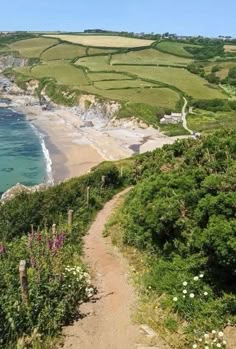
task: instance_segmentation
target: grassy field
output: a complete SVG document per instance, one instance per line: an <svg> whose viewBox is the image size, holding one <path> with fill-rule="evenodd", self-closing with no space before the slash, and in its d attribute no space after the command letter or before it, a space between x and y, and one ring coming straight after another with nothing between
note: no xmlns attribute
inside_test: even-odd
<svg viewBox="0 0 236 349"><path fill-rule="evenodd" d="M154 42L150 40L147 40L139 39L124 37L116 36L94 35L44 35L47 37L51 37L70 42L77 44L80 44L86 46L102 47L115 48L127 48L140 47L149 46Z"/></svg>
<svg viewBox="0 0 236 349"><path fill-rule="evenodd" d="M113 53L117 52L117 49L107 49L99 48L89 47L88 50L88 55L98 55L102 54L100 55L104 54L104 55Z"/></svg>
<svg viewBox="0 0 236 349"><path fill-rule="evenodd" d="M41 59L46 61L55 60L70 60L77 57L85 56L86 54L86 48L78 45L66 44L67 43L62 43L46 50L41 56Z"/></svg>
<svg viewBox="0 0 236 349"><path fill-rule="evenodd" d="M150 79L158 81L169 84L176 87L185 93L197 99L206 99L221 98L225 98L225 96L219 89L212 87L202 78L189 72L185 69L174 68L170 67L147 67L129 66L125 68L126 71L136 75L142 78ZM125 70L124 69L123 67L119 67L119 71Z"/></svg>
<svg viewBox="0 0 236 349"><path fill-rule="evenodd" d="M224 48L225 52L236 52L236 45L224 45Z"/></svg>
<svg viewBox="0 0 236 349"><path fill-rule="evenodd" d="M113 36L87 35L77 35L63 36L53 35L53 38L43 37L19 41L10 45L10 49L19 51L23 57L40 57L41 64L30 67L16 68L15 70L25 76L37 79L48 77L54 78L58 84L68 86L68 89L75 89L113 100L117 100L126 103L140 104L156 110L170 109L174 111L180 110L177 104L183 93L195 99L226 99L228 95L224 91L215 85L208 84L207 80L189 72L186 68L192 61L191 55L185 50L185 46L195 46L179 42L163 41L158 44L156 48L147 47L135 50L131 47L150 45L152 41ZM199 114L189 117L189 127L196 131L205 132L220 127L225 116L226 128L234 122L232 113L217 114L213 117L211 113L205 112L197 112ZM213 66L218 65L221 70L215 74L223 79L227 76L230 68L236 64L233 60L215 62L211 60L205 66L205 70L209 75ZM173 135L183 133L182 125L178 127L165 127L166 132ZM75 44L63 42L55 38L71 40ZM127 109L126 112L132 113L132 109ZM70 64L77 59L76 64ZM124 47L123 51L117 47Z"/></svg>
<svg viewBox="0 0 236 349"><path fill-rule="evenodd" d="M235 112L209 112L201 110L196 110L196 114L192 114L187 117L188 125L188 127L194 131L197 131L205 134L210 133L215 130L230 129L236 127L236 116Z"/></svg>
<svg viewBox="0 0 236 349"><path fill-rule="evenodd" d="M58 40L54 39L46 38L39 37L41 38L36 38L24 40L19 41L12 44L9 46L14 50L19 51L21 55L27 58L35 57L36 58L40 56L41 52L48 48L49 47L58 43Z"/></svg>
<svg viewBox="0 0 236 349"><path fill-rule="evenodd" d="M148 82L137 80L132 80L128 79L130 80L126 80L108 81L99 81L94 83L94 86L99 89L105 90L110 89L119 89L134 88L139 87L143 88L149 86L156 86L153 84Z"/></svg>
<svg viewBox="0 0 236 349"><path fill-rule="evenodd" d="M15 71L22 74L30 77L31 75L31 67L26 66L24 67L19 67L15 68Z"/></svg>
<svg viewBox="0 0 236 349"><path fill-rule="evenodd" d="M156 48L160 50L161 51L166 52L171 54L176 55L187 57L192 57L191 53L189 53L186 49L185 51L185 47L189 46L190 47L194 47L195 45L188 44L184 43L167 41L162 41L156 45Z"/></svg>
<svg viewBox="0 0 236 349"><path fill-rule="evenodd" d="M191 63L190 59L180 57L176 57L172 55L164 53L154 49L145 49L143 50L135 51L131 51L127 53L123 54L116 54L112 55L112 63L115 64L154 64L176 65L185 66Z"/></svg>
<svg viewBox="0 0 236 349"><path fill-rule="evenodd" d="M163 108L176 109L176 104L179 100L179 94L174 91L170 89L166 88L158 88L140 89L133 89L121 90L120 89L114 90L96 90L98 94L104 97L109 98L113 100L129 101L133 103L141 103L145 104L159 108ZM88 91L92 91L90 88Z"/></svg>
<svg viewBox="0 0 236 349"><path fill-rule="evenodd" d="M107 73L101 72L103 73L89 73L87 74L90 80L95 81L93 82L100 81L106 81L121 80L125 80L132 79L127 76L127 75L119 73Z"/></svg>
<svg viewBox="0 0 236 349"><path fill-rule="evenodd" d="M84 57L80 59L75 63L78 65L86 66L90 69L95 71L108 70L113 70L109 68L111 66L107 63L109 63L109 56L105 55L106 56Z"/></svg>
<svg viewBox="0 0 236 349"><path fill-rule="evenodd" d="M82 69L76 68L68 63L58 61L60 62L53 62L46 64L39 65L33 68L31 71L32 76L36 78L50 77L55 78L58 82L60 84L64 84L72 87L76 86L77 87L81 87L84 85L89 85L89 80L88 80L86 75Z"/></svg>
<svg viewBox="0 0 236 349"><path fill-rule="evenodd" d="M185 69L176 68L172 67L161 67L130 65L125 66L119 65L109 65L106 57L85 57L78 61L77 64L88 67L91 71L95 72L102 71L110 71L122 72L132 74L143 79L149 79L168 84L178 88L185 93L197 99L203 99L226 98L222 91L213 85L208 84L206 80L196 75L191 73Z"/></svg>

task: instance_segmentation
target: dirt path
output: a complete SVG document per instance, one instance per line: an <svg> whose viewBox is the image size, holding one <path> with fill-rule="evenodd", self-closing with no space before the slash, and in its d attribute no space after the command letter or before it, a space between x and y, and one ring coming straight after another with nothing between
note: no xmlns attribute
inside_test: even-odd
<svg viewBox="0 0 236 349"><path fill-rule="evenodd" d="M139 334L139 327L132 324L131 319L131 309L134 304L135 296L133 289L127 280L127 266L124 261L114 249L109 239L102 236L106 222L117 205L120 197L125 194L128 190L126 190L115 196L112 200L107 203L99 214L90 229L85 239L85 260L90 266L95 273L95 284L98 289L98 294L97 301L84 304L80 309L84 318L64 330L65 340L63 349L94 349L128 349L141 348L137 346Z"/></svg>
<svg viewBox="0 0 236 349"><path fill-rule="evenodd" d="M184 100L184 105L182 109L183 123L183 127L191 134L193 134L193 131L189 129L187 125L187 121L186 118L187 114L186 110L188 103L187 99L184 97L183 96Z"/></svg>

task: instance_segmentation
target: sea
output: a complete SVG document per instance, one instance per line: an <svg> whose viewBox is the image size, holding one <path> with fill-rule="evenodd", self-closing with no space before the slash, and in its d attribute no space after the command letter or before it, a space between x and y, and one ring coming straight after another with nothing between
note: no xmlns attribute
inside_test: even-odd
<svg viewBox="0 0 236 349"><path fill-rule="evenodd" d="M25 117L25 115L7 108L0 108L0 194L1 194L18 183L28 186L36 185L41 183L52 182L51 173L51 162L49 154L45 144L44 137Z"/></svg>

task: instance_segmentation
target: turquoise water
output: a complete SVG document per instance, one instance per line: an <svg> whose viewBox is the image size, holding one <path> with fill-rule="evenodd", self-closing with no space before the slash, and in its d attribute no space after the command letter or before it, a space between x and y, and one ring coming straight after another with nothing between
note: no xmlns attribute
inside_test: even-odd
<svg viewBox="0 0 236 349"><path fill-rule="evenodd" d="M36 131L25 118L23 114L20 114L9 109L0 109L0 193L5 191L17 183L32 186L46 181L47 176L46 167L46 161L41 143L42 141Z"/></svg>

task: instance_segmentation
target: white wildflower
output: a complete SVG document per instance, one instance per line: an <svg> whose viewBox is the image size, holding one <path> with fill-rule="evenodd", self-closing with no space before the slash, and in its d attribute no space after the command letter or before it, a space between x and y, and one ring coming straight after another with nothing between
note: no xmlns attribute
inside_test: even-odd
<svg viewBox="0 0 236 349"><path fill-rule="evenodd" d="M204 349L209 349L209 347L207 346L205 346Z"/></svg>
<svg viewBox="0 0 236 349"><path fill-rule="evenodd" d="M207 339L209 338L209 334L207 332L205 335L204 333L204 338Z"/></svg>
<svg viewBox="0 0 236 349"><path fill-rule="evenodd" d="M194 293L190 293L190 298L194 298L195 297Z"/></svg>
<svg viewBox="0 0 236 349"><path fill-rule="evenodd" d="M200 274L199 277L202 278L204 277L204 274Z"/></svg>
<svg viewBox="0 0 236 349"><path fill-rule="evenodd" d="M221 348L221 344L219 343L216 344L217 348Z"/></svg>
<svg viewBox="0 0 236 349"><path fill-rule="evenodd" d="M178 300L177 296L176 298L175 296L173 299L174 302L177 302Z"/></svg>
<svg viewBox="0 0 236 349"><path fill-rule="evenodd" d="M219 337L223 337L224 335L224 333L220 331L218 334Z"/></svg>
<svg viewBox="0 0 236 349"><path fill-rule="evenodd" d="M228 344L227 343L225 340L221 343L224 345Z"/></svg>
<svg viewBox="0 0 236 349"><path fill-rule="evenodd" d="M199 342L202 342L202 338L199 338Z"/></svg>
<svg viewBox="0 0 236 349"><path fill-rule="evenodd" d="M193 349L196 349L197 348L197 344L194 344L193 347Z"/></svg>
<svg viewBox="0 0 236 349"><path fill-rule="evenodd" d="M208 294L208 292L204 292L204 296L207 296Z"/></svg>
<svg viewBox="0 0 236 349"><path fill-rule="evenodd" d="M199 279L198 275L197 277L196 275L194 278L194 281L198 281Z"/></svg>
<svg viewBox="0 0 236 349"><path fill-rule="evenodd" d="M183 286L187 286L188 283L185 281L183 282Z"/></svg>
<svg viewBox="0 0 236 349"><path fill-rule="evenodd" d="M187 290L185 288L183 291L183 294L187 294Z"/></svg>
<svg viewBox="0 0 236 349"><path fill-rule="evenodd" d="M183 299L187 298L185 297L187 296L183 295Z"/></svg>
<svg viewBox="0 0 236 349"><path fill-rule="evenodd" d="M214 330L212 330L212 334L216 334L216 331Z"/></svg>

